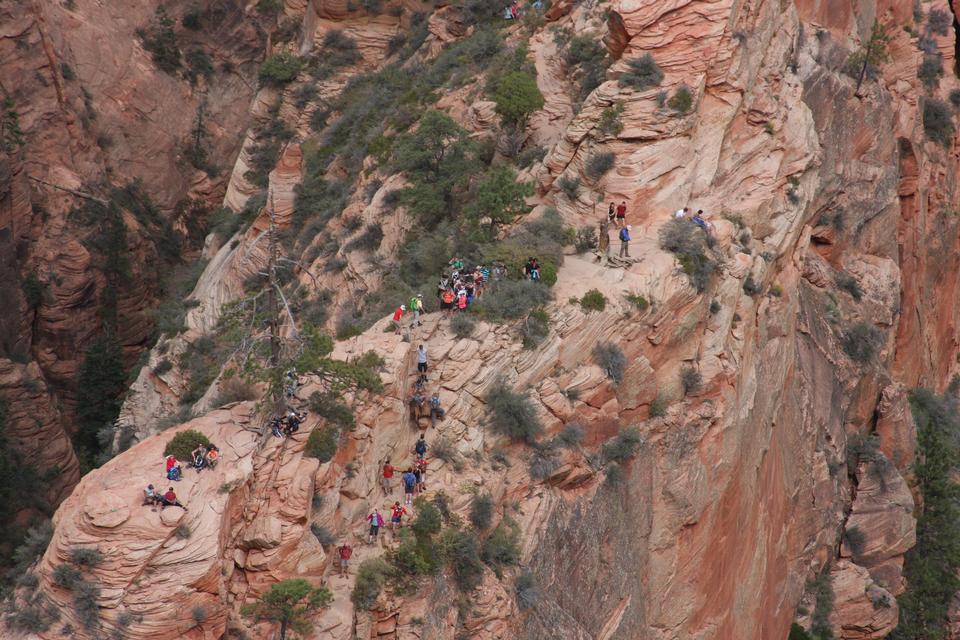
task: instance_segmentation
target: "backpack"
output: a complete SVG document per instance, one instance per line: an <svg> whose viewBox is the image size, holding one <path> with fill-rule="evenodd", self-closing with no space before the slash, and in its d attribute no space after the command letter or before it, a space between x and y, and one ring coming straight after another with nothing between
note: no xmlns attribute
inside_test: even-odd
<svg viewBox="0 0 960 640"><path fill-rule="evenodd" d="M621 241L627 241L629 240L629 236L627 231L625 228L620 230L619 237Z"/></svg>
<svg viewBox="0 0 960 640"><path fill-rule="evenodd" d="M419 309L419 301L416 297L412 297L408 303L408 307L411 311L415 311Z"/></svg>
<svg viewBox="0 0 960 640"><path fill-rule="evenodd" d="M404 481L405 487L409 488L413 488L416 483L416 476L412 473L405 473L404 476Z"/></svg>
<svg viewBox="0 0 960 640"><path fill-rule="evenodd" d="M418 455L422 457L425 453L427 449L426 441L418 440L415 446L415 451Z"/></svg>

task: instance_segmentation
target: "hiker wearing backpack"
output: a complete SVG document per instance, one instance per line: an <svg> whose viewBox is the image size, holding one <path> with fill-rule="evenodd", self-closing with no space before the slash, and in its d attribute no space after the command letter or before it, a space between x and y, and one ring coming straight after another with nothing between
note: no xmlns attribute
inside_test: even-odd
<svg viewBox="0 0 960 640"><path fill-rule="evenodd" d="M620 229L619 238L621 242L619 257L630 257L629 252L629 243L631 239L630 230L633 228L629 225Z"/></svg>
<svg viewBox="0 0 960 640"><path fill-rule="evenodd" d="M411 328L422 325L420 318L423 306L423 298L422 294L418 294L417 296L411 297L408 306L413 315L410 326Z"/></svg>
<svg viewBox="0 0 960 640"><path fill-rule="evenodd" d="M427 451L428 447L423 434L421 434L415 444L414 451L418 458L424 457Z"/></svg>
<svg viewBox="0 0 960 640"><path fill-rule="evenodd" d="M416 461L415 468L415 474L418 480L417 490L418 494L426 491L426 476L428 463L427 460L421 457Z"/></svg>
<svg viewBox="0 0 960 640"><path fill-rule="evenodd" d="M405 501L408 506L412 505L414 492L417 484L417 480L412 468L408 468L404 473L402 477L404 485L405 497Z"/></svg>
<svg viewBox="0 0 960 640"><path fill-rule="evenodd" d="M401 505L399 501L396 501L391 510L391 530L395 533L397 529L402 526L402 518L407 512L404 506Z"/></svg>
<svg viewBox="0 0 960 640"><path fill-rule="evenodd" d="M435 428L437 419L443 419L445 412L441 405L439 394L435 393L429 398L429 406L431 426Z"/></svg>

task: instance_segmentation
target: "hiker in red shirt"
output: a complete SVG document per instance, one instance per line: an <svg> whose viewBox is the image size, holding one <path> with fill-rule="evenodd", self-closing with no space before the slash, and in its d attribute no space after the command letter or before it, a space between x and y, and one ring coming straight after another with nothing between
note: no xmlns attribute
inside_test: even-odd
<svg viewBox="0 0 960 640"><path fill-rule="evenodd" d="M341 546L337 548L339 563L339 571L340 577L346 578L349 572L349 563L353 550L348 541L345 541Z"/></svg>
<svg viewBox="0 0 960 640"><path fill-rule="evenodd" d="M395 311L393 315L393 322L396 328L395 332L398 336L401 332L401 320L403 315L406 310L406 305L400 305Z"/></svg>
<svg viewBox="0 0 960 640"><path fill-rule="evenodd" d="M390 459L386 459L383 466L382 473L382 486L385 494L389 496L392 490L392 480L395 469L390 463Z"/></svg>
<svg viewBox="0 0 960 640"><path fill-rule="evenodd" d="M398 528L402 526L402 518L407 512L404 506L402 506L397 500L392 508L391 519L391 528L394 533Z"/></svg>
<svg viewBox="0 0 960 640"><path fill-rule="evenodd" d="M160 500L161 510L168 506L176 506L181 508L185 511L188 509L180 503L173 487L170 487L166 493L164 493Z"/></svg>
<svg viewBox="0 0 960 640"><path fill-rule="evenodd" d="M616 220L617 226L622 227L625 225L626 206L625 201L622 201L620 205L617 206L616 213Z"/></svg>

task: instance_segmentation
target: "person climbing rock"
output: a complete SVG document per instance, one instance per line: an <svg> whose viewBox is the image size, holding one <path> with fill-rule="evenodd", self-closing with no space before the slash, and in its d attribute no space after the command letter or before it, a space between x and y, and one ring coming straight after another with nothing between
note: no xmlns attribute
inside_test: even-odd
<svg viewBox="0 0 960 640"><path fill-rule="evenodd" d="M418 480L418 483L416 489L418 494L422 493L426 491L426 476L428 463L427 460L421 457L416 461L415 468L415 474Z"/></svg>
<svg viewBox="0 0 960 640"><path fill-rule="evenodd" d="M285 373L284 388L284 394L286 398L290 399L294 397L299 384L298 375L297 377L296 369L291 369Z"/></svg>
<svg viewBox="0 0 960 640"><path fill-rule="evenodd" d="M616 213L616 225L622 228L625 226L626 205L625 201L622 201L620 205L617 206Z"/></svg>
<svg viewBox="0 0 960 640"><path fill-rule="evenodd" d="M423 412L424 398L419 389L417 389L411 397L408 403L409 409L409 416L415 427L419 427L419 422Z"/></svg>
<svg viewBox="0 0 960 640"><path fill-rule="evenodd" d="M298 413L292 410L287 415L284 420L282 431L286 436L290 436L299 430L300 425L306 416L306 412Z"/></svg>
<svg viewBox="0 0 960 640"><path fill-rule="evenodd" d="M392 485L395 468L390 463L390 458L386 459L382 468L382 486L385 494L388 496L392 493Z"/></svg>
<svg viewBox="0 0 960 640"><path fill-rule="evenodd" d="M704 217L704 213L702 209L701 209L692 217L691 221L703 230L706 235L710 237L712 226Z"/></svg>
<svg viewBox="0 0 960 640"><path fill-rule="evenodd" d="M426 374L428 366L427 361L427 351L425 345L419 344L417 351L417 371L422 374Z"/></svg>
<svg viewBox="0 0 960 640"><path fill-rule="evenodd" d="M417 480L412 468L408 468L404 473L402 477L404 485L405 499L407 506L412 505L414 492L417 484Z"/></svg>
<svg viewBox="0 0 960 640"><path fill-rule="evenodd" d="M428 447L423 434L421 434L415 444L414 449L415 454L420 458L424 457L427 451Z"/></svg>
<svg viewBox="0 0 960 640"><path fill-rule="evenodd" d="M677 210L674 214L674 218L681 219L685 219L689 212L689 207L684 207Z"/></svg>
<svg viewBox="0 0 960 640"><path fill-rule="evenodd" d="M395 332L398 336L401 332L401 323L402 317L406 309L406 305L400 305L395 311L393 317L393 322L395 326Z"/></svg>
<svg viewBox="0 0 960 640"><path fill-rule="evenodd" d="M391 512L391 529L394 533L398 528L402 527L402 518L407 512L406 508L401 505L399 501L396 501L393 506Z"/></svg>
<svg viewBox="0 0 960 640"><path fill-rule="evenodd" d="M443 420L445 412L441 405L439 394L435 393L429 398L429 406L431 426L435 428L437 419Z"/></svg>
<svg viewBox="0 0 960 640"><path fill-rule="evenodd" d="M348 541L344 541L342 545L337 548L337 552L339 561L339 575L344 578L348 577L349 571L349 565L353 550Z"/></svg>
<svg viewBox="0 0 960 640"><path fill-rule="evenodd" d="M378 509L374 508L372 513L368 515L367 519L370 524L368 536L368 544L372 544L376 541L380 527L383 525L384 521Z"/></svg>
<svg viewBox="0 0 960 640"><path fill-rule="evenodd" d="M631 239L630 232L632 226L628 225L620 230L619 234L619 238L621 242L619 257L630 257L629 252L629 244Z"/></svg>
<svg viewBox="0 0 960 640"><path fill-rule="evenodd" d="M184 505L180 503L173 487L169 487L167 492L160 497L161 510L168 506L177 506L187 511L187 509Z"/></svg>

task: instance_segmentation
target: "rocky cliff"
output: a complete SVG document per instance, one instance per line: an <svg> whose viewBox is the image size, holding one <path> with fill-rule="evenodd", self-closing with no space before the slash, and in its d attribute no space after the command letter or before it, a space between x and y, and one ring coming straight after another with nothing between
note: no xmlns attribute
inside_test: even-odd
<svg viewBox="0 0 960 640"><path fill-rule="evenodd" d="M918 503L910 472L918 444L906 392L921 385L941 391L956 370L957 172L953 123L938 143L929 104L945 105L960 86L954 74L956 35L931 23L952 10L946 3L838 2L616 1L552 5L544 19L505 27L508 44L524 43L546 105L529 119L525 139L546 151L519 174L538 185L527 220L541 219L552 206L569 227L596 225L608 201L627 202L636 261L620 269L568 251L547 309L549 335L533 349L523 348L518 323L480 323L468 337L456 338L447 316L432 312L407 340L390 332L385 318L335 347L344 360L373 351L383 358L383 393L350 395L357 426L343 436L334 459L320 465L302 454L309 427L285 442L262 436L263 419L248 402L217 409L218 382L187 404L197 428L225 449L217 470L187 477L179 490L190 511L138 507L140 486L162 479L160 454L171 435L157 424L188 399L189 372L175 364L158 375L159 362L191 351L267 262L266 231L294 228L318 149L335 144L314 131L347 116L336 98L357 85L347 81L398 60L392 36L417 29L405 4L382 12L333 2L285 3L284 12L303 21L302 38L285 46L301 55L333 55L331 31L356 36L358 53L336 71L258 91L249 115L254 121L226 188L225 204L239 211L255 191L248 172L272 122L289 128L255 220L230 241L208 249L211 259L195 290L186 332L163 342L140 372L120 417L142 442L86 477L56 513L54 537L38 567L39 586L77 635L86 634L72 591L55 582L55 572L75 547L98 546L107 559L89 572L101 626L131 636L219 638L230 629L268 637L268 627L250 628L238 610L285 576L306 576L331 587L335 603L315 621L317 638L786 638L793 621L809 628L817 602L810 580L820 574L833 586L828 623L838 638L883 638L897 625L904 555L914 544ZM438 391L449 414L427 438L449 442L456 452L431 460L429 490L448 495L452 512L466 517L473 494L489 493L495 504L494 526L509 516L521 530L521 565L530 571L540 593L536 608L520 611L510 585L518 570L486 571L479 587L461 597L445 579L423 580L407 591L387 588L370 611L354 610L349 597L353 581L335 578L310 523L343 539L363 540L368 510L391 504L376 484L383 459L406 465L416 432L405 415L416 343L430 346L430 389ZM323 177L349 183L346 197L311 200L314 209L337 203L324 225L299 245L294 277L304 298L324 293L327 328L343 310L359 312L384 281L384 261L399 260L412 217L386 201L406 180L369 154L354 171L346 152L336 149ZM498 379L528 394L545 429L540 444L570 424L583 426L580 445L552 453L548 471L533 473L531 462L543 449L513 442L490 429L487 392ZM713 223L715 271L698 287L689 265L661 247L675 208L704 209ZM479 141L498 131L494 104L482 98L483 75L441 85L430 98ZM476 30L458 7L440 6L426 19L426 33L403 64L428 63ZM603 41L613 61L595 88L580 96L580 76L556 27ZM877 21L887 26L889 59L860 86L845 67ZM351 238L354 219L382 226L379 262L344 244L323 248L330 237ZM603 464L605 444L632 425L641 436L634 456L615 468ZM607 341L617 344L627 360L622 382L611 381L590 353ZM663 72L662 81L643 90L622 79L648 53ZM358 560L385 555L400 543L391 536L357 551ZM595 288L606 297L605 310L589 312L572 302ZM297 404L324 384L307 374ZM612 153L613 169L598 176L592 160ZM932 55L946 71L925 77L920 67ZM627 299L641 295L653 304L641 309ZM690 108L671 99L686 91ZM621 128L604 125L617 112Z"/></svg>

